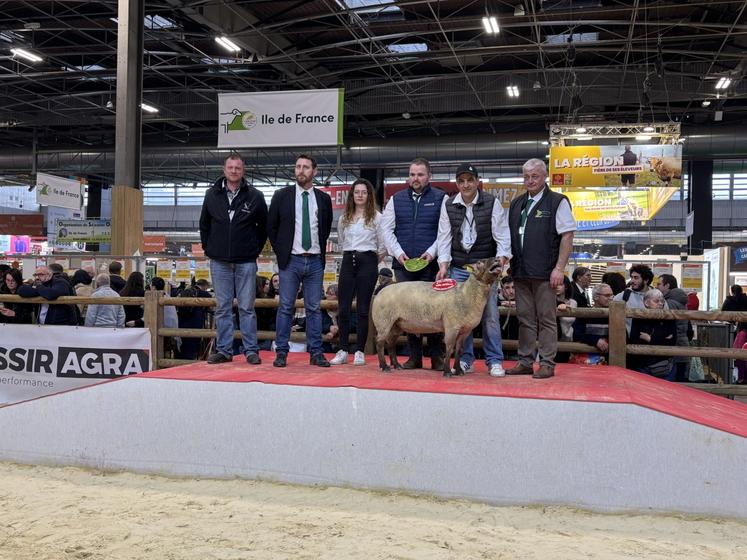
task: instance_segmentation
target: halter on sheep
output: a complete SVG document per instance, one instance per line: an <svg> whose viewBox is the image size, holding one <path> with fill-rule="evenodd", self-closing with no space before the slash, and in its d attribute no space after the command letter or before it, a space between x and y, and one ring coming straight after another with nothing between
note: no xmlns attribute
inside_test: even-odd
<svg viewBox="0 0 747 560"><path fill-rule="evenodd" d="M464 375L459 360L464 338L480 323L492 283L501 276L501 265L499 259L492 258L479 261L473 265L473 271L468 280L447 291L434 291L430 282L407 282L392 284L378 294L373 301L372 318L377 331L377 347L380 366L383 372L391 371L384 357L384 347L387 346L392 368L401 369L396 356L396 341L401 333L422 334L441 332L445 333L446 357L444 364L444 376L452 376L451 355L455 354L455 375Z"/></svg>

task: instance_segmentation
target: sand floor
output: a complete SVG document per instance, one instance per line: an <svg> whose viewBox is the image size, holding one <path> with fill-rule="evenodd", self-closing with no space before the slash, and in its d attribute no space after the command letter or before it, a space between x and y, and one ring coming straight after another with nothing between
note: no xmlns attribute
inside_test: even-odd
<svg viewBox="0 0 747 560"><path fill-rule="evenodd" d="M320 487L313 488L256 481L176 479L127 473L104 473L72 468L37 467L0 463L0 558L16 560L119 559L393 559L617 559L747 559L747 522L673 515L600 514L559 507L497 507L463 501L449 501L403 495Z"/></svg>

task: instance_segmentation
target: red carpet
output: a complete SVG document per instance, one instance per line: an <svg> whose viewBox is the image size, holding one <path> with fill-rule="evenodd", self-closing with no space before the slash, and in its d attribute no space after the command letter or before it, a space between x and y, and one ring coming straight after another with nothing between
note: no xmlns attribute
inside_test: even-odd
<svg viewBox="0 0 747 560"><path fill-rule="evenodd" d="M535 380L528 376L507 376L503 378L493 378L488 375L483 361L477 363L477 372L460 377L444 378L441 372L426 370L400 370L384 374L378 369L376 356L367 356L367 366L342 365L323 368L310 366L307 353L289 353L287 368L272 368L273 352L261 352L263 364L259 366L248 366L243 356L237 356L232 363L213 365L203 362L140 374L138 378L247 383L256 382L283 385L326 387L355 387L361 389L422 392L499 397L634 404L747 438L747 405L617 367L558 364L555 377L545 380ZM506 361L507 368L515 364Z"/></svg>

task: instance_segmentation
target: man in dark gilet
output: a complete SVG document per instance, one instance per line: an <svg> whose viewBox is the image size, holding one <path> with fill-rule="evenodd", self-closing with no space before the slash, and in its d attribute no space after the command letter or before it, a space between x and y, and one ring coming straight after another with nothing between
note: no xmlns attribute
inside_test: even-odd
<svg viewBox="0 0 747 560"><path fill-rule="evenodd" d="M507 214L500 201L491 194L479 189L480 182L477 170L471 164L462 164L457 168L456 177L458 193L444 200L440 215L438 235L438 251L439 272L436 279L451 277L458 282L465 282L469 277L469 272L464 266L485 258L498 257L504 266L510 258L510 235L508 229ZM501 333L497 302L498 281L492 287L482 318L483 347L489 374L494 377L504 376ZM472 371L474 360L473 340L471 333L465 340L460 359L462 369L466 372Z"/></svg>
<svg viewBox="0 0 747 560"><path fill-rule="evenodd" d="M547 171L545 163L538 159L531 159L523 165L524 185L526 192L512 201L509 211L509 224L512 250L511 271L515 283L517 313L519 321L519 364L505 372L510 375L532 374L537 379L553 377L557 348L556 303L555 288L563 283L565 267L572 248L574 232L576 228L569 201L564 195L551 191L546 183ZM533 368L536 341L538 344L540 367L536 374Z"/></svg>

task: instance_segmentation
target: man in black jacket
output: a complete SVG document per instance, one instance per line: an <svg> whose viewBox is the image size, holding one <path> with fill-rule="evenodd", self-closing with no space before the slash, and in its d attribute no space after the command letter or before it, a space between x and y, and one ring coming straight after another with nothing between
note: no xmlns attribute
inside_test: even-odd
<svg viewBox="0 0 747 560"><path fill-rule="evenodd" d="M55 276L47 266L42 266L37 268L33 276L35 281L33 285L24 284L18 287L17 293L22 297L35 297L39 296L51 301L63 296L70 296L70 284L60 276ZM45 325L77 325L77 315L73 305L57 305L41 304L37 313L37 323Z"/></svg>
<svg viewBox="0 0 747 560"><path fill-rule="evenodd" d="M268 235L277 258L280 282L279 305L276 318L276 344L277 354L273 364L276 368L286 366L295 301L299 285L303 284L303 298L305 307L307 344L311 365L330 367L322 351L322 329L321 306L322 285L327 241L331 230L332 218L332 203L329 195L314 188L313 179L317 171L316 161L308 155L299 155L296 161L294 174L297 184L277 190L273 195L268 216Z"/></svg>
<svg viewBox="0 0 747 560"><path fill-rule="evenodd" d="M578 308L587 308L591 306L588 296L588 289L591 284L592 278L590 269L586 267L582 266L575 268L572 274L572 287L573 293L572 297L576 302Z"/></svg>
<svg viewBox="0 0 747 560"><path fill-rule="evenodd" d="M261 364L257 335L257 321L255 311L257 259L267 239L267 208L263 194L244 180L244 162L238 154L230 154L224 163L224 175L206 192L200 218L200 233L202 246L210 261L210 271L216 299L215 318L217 332L215 352L208 357L208 363L215 364L232 361L233 351L233 334L234 330L232 310L234 296L236 298L239 314L239 326L243 343L243 351L249 364Z"/></svg>

